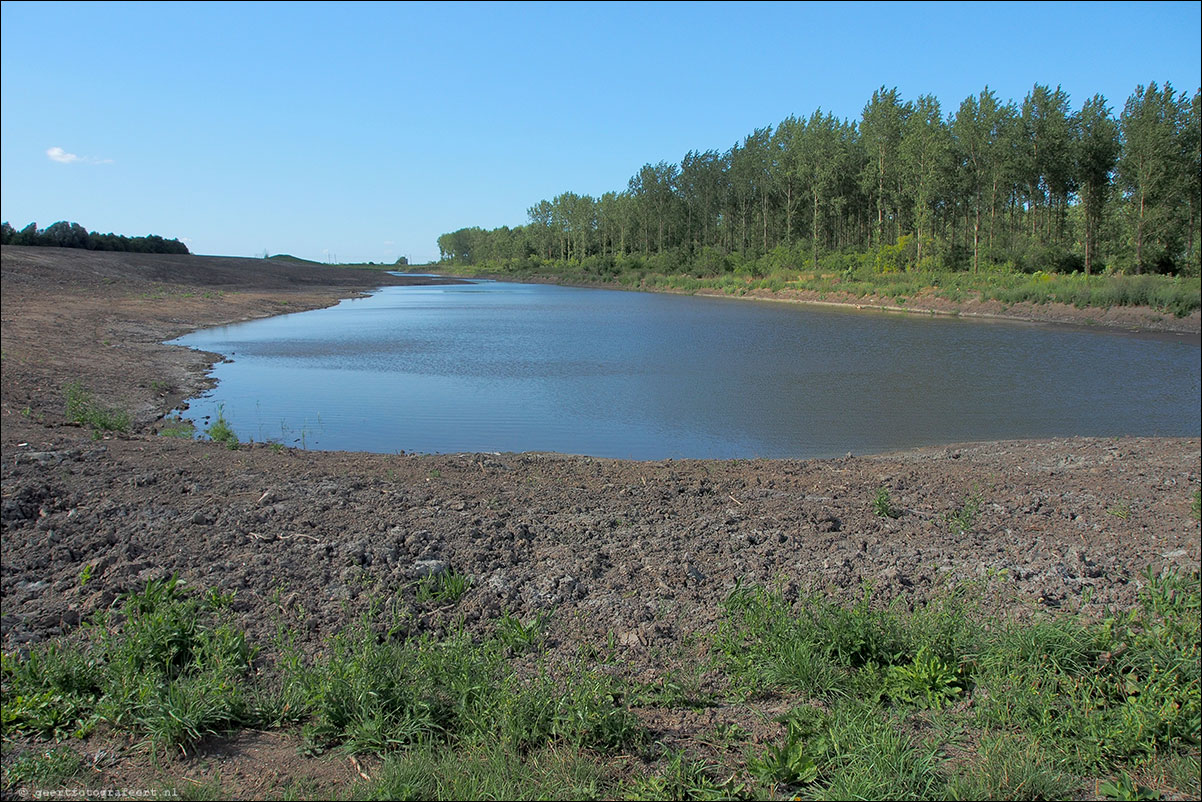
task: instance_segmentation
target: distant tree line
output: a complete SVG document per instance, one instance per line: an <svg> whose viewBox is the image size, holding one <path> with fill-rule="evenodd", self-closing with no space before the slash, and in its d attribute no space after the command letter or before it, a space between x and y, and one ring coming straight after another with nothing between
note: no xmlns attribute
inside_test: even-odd
<svg viewBox="0 0 1202 802"><path fill-rule="evenodd" d="M44 229L38 229L34 222L17 232L8 222L0 223L2 234L0 244L73 248L104 251L120 251L144 253L177 254L189 254L188 247L176 239L169 240L157 235L134 237L106 233L90 232L77 223L60 221Z"/></svg>
<svg viewBox="0 0 1202 802"><path fill-rule="evenodd" d="M856 122L818 111L755 130L728 150L689 151L679 163L645 164L622 190L595 197L566 192L528 208L528 223L514 228L465 228L440 236L438 244L443 261L518 269L555 262L579 264L601 276L636 265L661 272L710 276L735 271L759 274L785 269L813 269L868 264L883 272L916 268L926 270L1110 271L1199 275L1200 99L1153 83L1136 88L1116 118L1104 96L1095 95L1074 111L1064 90L1036 84L1020 104L1001 100L987 87L945 115L938 99L928 94L907 102L893 88L876 90Z"/></svg>

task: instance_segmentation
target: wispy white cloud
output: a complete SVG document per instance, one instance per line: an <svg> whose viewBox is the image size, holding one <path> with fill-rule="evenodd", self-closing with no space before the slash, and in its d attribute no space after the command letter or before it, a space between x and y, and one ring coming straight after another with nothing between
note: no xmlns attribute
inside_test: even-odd
<svg viewBox="0 0 1202 802"><path fill-rule="evenodd" d="M75 154L65 152L61 147L51 147L45 153L51 160L62 163L71 163L79 160L79 157Z"/></svg>
<svg viewBox="0 0 1202 802"><path fill-rule="evenodd" d="M108 164L114 161L111 159L99 159L94 157L82 156L73 153L67 152L62 148L55 146L46 150L46 154L49 159L56 162L66 164L76 163L97 164Z"/></svg>

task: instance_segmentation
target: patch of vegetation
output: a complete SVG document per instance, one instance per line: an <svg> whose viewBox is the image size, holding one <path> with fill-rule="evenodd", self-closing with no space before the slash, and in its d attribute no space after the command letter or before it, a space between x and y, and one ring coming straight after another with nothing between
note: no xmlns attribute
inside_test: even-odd
<svg viewBox="0 0 1202 802"><path fill-rule="evenodd" d="M69 421L91 428L95 437L105 431L123 432L130 431L131 417L128 412L104 406L96 402L91 392L78 382L73 382L64 388L66 404L66 416Z"/></svg>
<svg viewBox="0 0 1202 802"><path fill-rule="evenodd" d="M714 637L716 665L726 674L732 692L743 699L790 691L821 703L825 712L816 720L813 713L752 764L761 779L791 788L805 786L811 798L1062 798L1085 777L1112 776L1170 756L1189 761L1199 744L1199 583L1197 574L1146 575L1140 609L1094 623L1066 616L1038 618L1020 623L990 621L960 592L947 595L914 612L902 615L894 605L874 605L867 591L858 603L843 609L813 593L790 605L781 594L761 588L739 588L725 601L725 617ZM979 732L979 749L949 775L935 758L938 744L904 735L907 722L921 715L946 729ZM956 704L969 697L971 708Z"/></svg>
<svg viewBox="0 0 1202 802"><path fill-rule="evenodd" d="M162 436L186 439L192 439L195 435L195 424L191 421L183 418L177 414L173 416L165 418L163 425L158 429L158 434Z"/></svg>
<svg viewBox="0 0 1202 802"><path fill-rule="evenodd" d="M476 644L466 632L456 632L441 640L428 635L403 641L379 641L367 621L362 623L336 636L326 654L307 663L294 651L286 661L283 695L292 714L307 720L305 734L316 751L337 746L351 752L389 753L399 749L434 743L449 745L502 744L521 753L553 746L614 752L645 742L646 730L623 704L613 680L590 669L579 669L560 679L544 674L525 679L506 671L503 643L493 638Z"/></svg>
<svg viewBox="0 0 1202 802"><path fill-rule="evenodd" d="M1137 609L1096 620L1040 611L1013 621L997 619L978 601L983 585L953 587L915 610L879 600L868 587L849 605L817 590L792 598L773 588L738 586L724 602L718 626L694 652L675 656L693 667L636 680L614 676L622 661L598 664L599 644L577 661L546 654L545 617L524 621L507 614L487 636L457 625L409 636L413 617L393 600L382 601L311 654L296 647L284 623L271 658L251 666L255 651L231 620L232 593L190 592L175 580L152 583L68 637L3 657L3 736L84 737L101 723L138 734L158 749L185 748L204 735L243 727L298 726L310 752L370 753L383 757L351 797L448 799L531 798L726 799L735 798L1046 799L1100 795L1116 799L1197 798L1200 704L1199 575L1148 573ZM650 709L676 711L721 701L706 755L654 742L640 718ZM68 751L49 749L6 762L5 792L72 782L79 765ZM723 711L781 710L779 735L754 739Z"/></svg>
<svg viewBox="0 0 1202 802"><path fill-rule="evenodd" d="M31 786L46 789L59 788L69 781L77 785L84 769L84 762L78 752L70 747L61 745L45 749L27 751L5 763L3 771L3 787L6 791L14 790L23 786Z"/></svg>
<svg viewBox="0 0 1202 802"><path fill-rule="evenodd" d="M954 534L967 534L974 530L983 505L983 498L979 492L971 492L966 496L962 505L956 509L946 514L945 519L950 531Z"/></svg>
<svg viewBox="0 0 1202 802"><path fill-rule="evenodd" d="M1131 515L1131 507L1130 503L1124 500L1120 500L1106 509L1107 514L1122 520L1128 520Z"/></svg>
<svg viewBox="0 0 1202 802"><path fill-rule="evenodd" d="M893 505L889 491L884 487L879 488L873 501L873 513L879 517L899 518L902 512Z"/></svg>
<svg viewBox="0 0 1202 802"><path fill-rule="evenodd" d="M225 444L228 449L235 450L239 447L240 441L227 420L224 416L222 407L219 407L216 417L213 422L208 428L206 432L212 441Z"/></svg>
<svg viewBox="0 0 1202 802"><path fill-rule="evenodd" d="M213 604L221 597L202 598L185 592L176 578L149 582L143 592L128 595L117 617L106 611L82 628L81 639L70 644L53 642L31 650L23 659L6 653L3 659L3 733L16 731L56 738L85 736L101 721L143 736L156 748L186 747L204 736L257 721L247 679L253 652L242 632L231 622L227 607Z"/></svg>
<svg viewBox="0 0 1202 802"><path fill-rule="evenodd" d="M1106 799L1123 800L1160 800L1161 794L1153 789L1141 786L1132 779L1128 773L1123 772L1121 776L1099 784L1098 789L1099 794Z"/></svg>
<svg viewBox="0 0 1202 802"><path fill-rule="evenodd" d="M716 800L745 798L746 785L736 784L733 776L720 783L714 777L720 768L689 756L683 751L676 750L669 753L663 761L664 765L659 772L633 780L624 797L631 800Z"/></svg>
<svg viewBox="0 0 1202 802"><path fill-rule="evenodd" d="M537 650L542 644L549 613L541 613L525 622L506 611L497 622L497 636L503 645L515 654Z"/></svg>
<svg viewBox="0 0 1202 802"><path fill-rule="evenodd" d="M1038 742L1019 736L1001 734L985 736L977 747L976 759L964 767L962 773L951 778L948 784L947 797L953 800L1011 799L1067 799L1073 797L1077 784L1072 776L1058 769L1056 763Z"/></svg>
<svg viewBox="0 0 1202 802"><path fill-rule="evenodd" d="M471 577L450 570L423 577L418 583L416 597L419 603L451 604L457 601L471 588Z"/></svg>
<svg viewBox="0 0 1202 802"><path fill-rule="evenodd" d="M380 768L377 779L357 785L351 792L351 798L374 800L419 799L444 800L489 800L599 799L610 796L604 791L615 784L600 764L583 750L547 747L522 754L503 744L487 744L474 749L450 749L434 744L424 744L390 755Z"/></svg>

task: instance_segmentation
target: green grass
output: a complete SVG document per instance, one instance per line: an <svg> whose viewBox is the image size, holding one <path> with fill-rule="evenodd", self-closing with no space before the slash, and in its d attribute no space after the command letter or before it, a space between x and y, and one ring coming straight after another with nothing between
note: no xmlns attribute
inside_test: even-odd
<svg viewBox="0 0 1202 802"><path fill-rule="evenodd" d="M158 435L162 436L186 439L192 439L195 434L195 424L191 421L176 415L172 417L165 418L163 424L158 431Z"/></svg>
<svg viewBox="0 0 1202 802"><path fill-rule="evenodd" d="M981 603L996 590L983 583L954 587L914 609L880 600L868 586L852 604L840 604L818 589L793 598L763 586L737 586L724 601L717 625L654 677L620 678L621 659L600 661L615 645L585 644L575 659L547 652L547 616L524 621L508 614L480 632L462 626L408 635L415 617L403 603L385 598L310 654L295 646L285 621L272 648L259 657L231 615L231 593L192 591L170 579L125 597L114 614L96 616L76 633L3 658L3 738L85 738L102 726L135 734L155 751L187 749L201 737L249 727L282 727L298 732L309 755L377 754L371 776L347 791L354 798L440 799L545 798L706 799L777 798L993 799L1193 797L1199 793L1199 580L1197 574L1143 575L1139 607L1089 620L1033 609L1014 619L999 618ZM77 782L79 764L70 751L48 747L5 762L5 792ZM658 741L645 718L686 720L699 709L711 721L690 740ZM753 740L727 711L759 712L770 729Z"/></svg>
<svg viewBox="0 0 1202 802"><path fill-rule="evenodd" d="M156 749L183 748L205 736L257 721L247 677L254 651L232 621L220 595L201 596L187 593L174 579L149 583L144 591L127 596L118 616L104 613L82 628L81 637L69 643L51 642L31 650L24 660L5 653L3 660L3 734L22 732L53 738L84 737L102 721L142 736Z"/></svg>
<svg viewBox="0 0 1202 802"><path fill-rule="evenodd" d="M95 436L107 431L120 432L128 432L131 425L131 417L128 412L104 406L96 402L91 392L78 382L74 382L64 388L67 420L91 428Z"/></svg>
<svg viewBox="0 0 1202 802"><path fill-rule="evenodd" d="M419 603L452 604L458 601L471 587L471 578L451 570L424 577L418 582L416 598Z"/></svg>
<svg viewBox="0 0 1202 802"><path fill-rule="evenodd" d="M492 743L471 750L440 747L435 744L424 744L389 756L372 782L360 784L352 789L351 798L374 800L491 800L598 799L608 797L604 791L615 784L595 758L582 750L545 747L524 754L502 744Z"/></svg>
<svg viewBox="0 0 1202 802"><path fill-rule="evenodd" d="M5 763L3 771L3 788L7 791L27 786L33 786L41 789L58 788L69 783L77 788L82 784L81 779L85 777L85 767L83 759L77 751L66 745L59 745L47 748L25 751L13 759Z"/></svg>

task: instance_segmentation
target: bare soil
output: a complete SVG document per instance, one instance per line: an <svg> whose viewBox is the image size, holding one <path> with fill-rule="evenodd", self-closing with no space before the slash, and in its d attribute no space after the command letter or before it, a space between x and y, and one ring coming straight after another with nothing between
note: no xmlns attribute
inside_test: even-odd
<svg viewBox="0 0 1202 802"><path fill-rule="evenodd" d="M259 445L230 450L219 444L158 436L162 415L205 386L205 371L216 357L160 344L195 328L322 306L380 285L430 280L254 259L123 254L5 246L2 255L2 576L2 640L7 652L74 630L81 620L150 580L177 574L192 586L238 592L235 603L252 638L268 649L279 616L300 617L299 639L315 646L348 624L372 598L396 598L417 610L413 629L439 628L454 616L486 632L504 611L524 617L551 611L551 649L567 658L584 642L614 638L626 651L630 676L661 676L684 640L711 630L734 583L780 583L790 595L814 588L850 600L870 581L882 599L915 606L952 583L1003 577L998 614L1020 616L1050 607L1093 614L1133 605L1144 571L1200 569L1199 523L1189 509L1202 472L1199 438L1062 439L957 444L898 453L827 460L621 461L549 454L383 455L311 451ZM359 772L343 758L300 758L292 734L247 732L201 745L195 754L156 763L134 746L85 744L98 783L114 787L163 786L165 777L203 784L220 775L223 792L253 799L292 787L340 789ZM133 413L133 432L100 438L65 419L64 388L75 381L90 389L101 403ZM416 602L415 582L433 559L474 581L454 610ZM681 747L713 730L713 711L645 712L656 737ZM953 532L946 519L976 494L983 505L969 532ZM887 488L901 517L877 517L871 503L880 487Z"/></svg>

